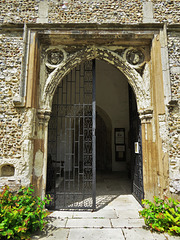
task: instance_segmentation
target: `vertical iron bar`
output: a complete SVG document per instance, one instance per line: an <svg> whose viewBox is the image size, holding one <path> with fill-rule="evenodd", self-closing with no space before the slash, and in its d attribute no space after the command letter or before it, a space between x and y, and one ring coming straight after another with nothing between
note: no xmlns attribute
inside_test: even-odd
<svg viewBox="0 0 180 240"><path fill-rule="evenodd" d="M85 110L85 106L86 102L84 100L84 95L85 95L84 93L85 89L84 89L85 73L85 63L83 63L83 86L82 85L83 90L83 94L82 98L83 100L82 105L83 103L83 113L82 126L83 130L82 128L83 142L82 157L82 174L83 172L82 181L82 193L83 205L84 203L84 176L85 178L84 174L85 176L84 169L84 154L85 148L84 150L85 144L84 129L84 117L86 113Z"/></svg>
<svg viewBox="0 0 180 240"><path fill-rule="evenodd" d="M64 143L65 147L65 154L64 169L64 206L66 206L66 200L67 196L66 191L66 172L67 156L67 112L68 114L67 110L67 106L68 94L68 77L66 74L66 100L65 107L66 105L65 120L65 145Z"/></svg>
<svg viewBox="0 0 180 240"><path fill-rule="evenodd" d="M92 127L92 158L93 178L93 184L92 188L93 194L93 209L96 209L96 133L95 135L96 127L96 81L95 77L96 79L95 73L96 75L95 68L95 59L93 59L92 62L93 66L92 64L93 81L92 98L92 116L93 120Z"/></svg>
<svg viewBox="0 0 180 240"><path fill-rule="evenodd" d="M78 75L79 78L79 105L81 101L80 100L81 100L80 97L80 92L81 86L80 88L81 83L80 85L81 81L81 68L79 66L79 77Z"/></svg>
<svg viewBox="0 0 180 240"><path fill-rule="evenodd" d="M76 142L75 136L76 132L75 134L75 120L76 122L75 114L75 110L74 112L74 124L73 122L74 127L73 125L74 130L73 131L74 137L73 142L74 140L73 145L73 153L74 151L73 160L73 174L72 172L73 176L73 189L75 189L75 163L76 149L75 148L76 144L75 140ZM73 193L73 197L74 199L74 195Z"/></svg>
<svg viewBox="0 0 180 240"><path fill-rule="evenodd" d="M58 150L58 126L56 123L55 127L56 131L55 139L56 137L55 150L55 159L52 160L54 160L55 168L56 169L57 160ZM58 118L58 109L57 107L58 95L56 91L56 97L55 95L56 103L54 104L56 108L55 117L56 122ZM55 185L56 187L56 170L54 173L54 185L53 187L54 191L53 189L54 193L54 196L56 196L56 190ZM55 203L55 208L56 206L56 201Z"/></svg>
<svg viewBox="0 0 180 240"><path fill-rule="evenodd" d="M74 104L72 102L72 75L73 75L71 70L71 75L70 84L71 88L70 86L70 105Z"/></svg>
<svg viewBox="0 0 180 240"><path fill-rule="evenodd" d="M75 95L74 99L75 97L74 102L76 104L77 104L76 99L76 71L74 70L73 69L74 73L74 85L75 91L74 89Z"/></svg>
<svg viewBox="0 0 180 240"><path fill-rule="evenodd" d="M81 117L80 119L80 114L78 111L78 116L79 114L78 119L78 133L79 131L78 138L78 192L80 190L79 187L79 174L80 172L79 173L80 161L80 138L81 140L80 135L80 131L81 125L80 127L81 121L80 122ZM79 98L79 107L80 105L80 76L81 72L79 67L79 77L78 75L79 79L78 78L79 82L78 80L79 88L79 94L78 92ZM80 107L79 110L80 112Z"/></svg>
<svg viewBox="0 0 180 240"><path fill-rule="evenodd" d="M61 113L64 113L64 100L63 102L64 94L65 94L64 91L64 80L62 80L61 83L61 100L59 106L60 104L60 108L61 106L63 110L61 112L60 116L61 120L60 135L60 144L62 144L62 148L64 148L65 143L64 142L63 129L64 125L63 127L64 124L63 121L64 123L63 117L64 119L64 114ZM65 164L64 155L64 150L62 154L61 153L60 162L60 178L64 177L64 162ZM61 188L61 184L60 186L60 192L64 191L63 186ZM58 204L61 205L61 204L62 203ZM63 180L64 182L64 179ZM62 198L63 200L63 197Z"/></svg>

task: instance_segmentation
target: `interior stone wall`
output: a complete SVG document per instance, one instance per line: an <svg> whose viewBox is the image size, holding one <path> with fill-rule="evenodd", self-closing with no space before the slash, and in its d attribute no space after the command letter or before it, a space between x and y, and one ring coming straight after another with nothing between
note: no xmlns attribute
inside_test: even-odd
<svg viewBox="0 0 180 240"><path fill-rule="evenodd" d="M103 61L96 61L96 105L103 109L108 115L111 120L112 128L112 141L111 145L112 149L112 171L127 171L127 162L130 162L129 155L130 155L129 150L128 140L129 126L129 103L128 86L128 82L124 75L119 71L111 65ZM125 128L125 134L126 156L126 161L118 162L115 158L115 154L114 129L117 128Z"/></svg>

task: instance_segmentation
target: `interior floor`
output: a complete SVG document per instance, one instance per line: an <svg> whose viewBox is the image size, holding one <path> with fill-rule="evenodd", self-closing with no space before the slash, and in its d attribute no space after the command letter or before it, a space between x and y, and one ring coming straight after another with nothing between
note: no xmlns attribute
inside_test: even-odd
<svg viewBox="0 0 180 240"><path fill-rule="evenodd" d="M117 197L121 195L127 195L132 193L131 185L131 181L128 177L128 176L127 172L99 172L98 170L96 178L96 208L98 209L103 207Z"/></svg>

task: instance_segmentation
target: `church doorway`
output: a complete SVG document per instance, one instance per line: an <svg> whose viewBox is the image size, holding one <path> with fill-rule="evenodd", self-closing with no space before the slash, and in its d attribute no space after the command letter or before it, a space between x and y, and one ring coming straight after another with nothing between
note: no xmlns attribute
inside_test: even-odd
<svg viewBox="0 0 180 240"><path fill-rule="evenodd" d="M54 209L95 209L99 206L97 202L98 191L99 187L103 181L109 182L111 188L113 179L116 181L115 185L121 186L119 179L126 179L128 183L128 187L127 191L133 193L139 201L143 197L142 164L141 137L140 126L136 104L136 100L132 90L128 83L127 78L117 69L104 61L98 60L92 60L81 63L63 78L57 89L53 99L52 112L49 124L48 149L47 180L46 193L51 194L53 200L50 207Z"/></svg>

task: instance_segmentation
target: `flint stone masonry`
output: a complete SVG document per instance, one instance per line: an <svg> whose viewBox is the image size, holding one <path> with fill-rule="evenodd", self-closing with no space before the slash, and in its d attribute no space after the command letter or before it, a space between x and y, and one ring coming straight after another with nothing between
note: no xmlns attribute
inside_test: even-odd
<svg viewBox="0 0 180 240"><path fill-rule="evenodd" d="M156 22L162 22L167 21L169 23L179 23L180 21L180 1L178 0L152 0L154 11L154 17Z"/></svg>
<svg viewBox="0 0 180 240"><path fill-rule="evenodd" d="M30 0L26 1L22 0L15 1L17 0L1 0L0 3L0 7L1 11L0 20L1 23L17 23L32 22L36 22L36 20L38 16L38 7L40 0Z"/></svg>
<svg viewBox="0 0 180 240"><path fill-rule="evenodd" d="M175 105L169 107L169 135L170 141L169 145L170 145L169 149L170 165L170 187L172 192L176 193L180 193L180 181L179 177L180 161L180 108L179 110L180 102L180 74L179 70L180 62L180 34L176 34L171 32L168 36L168 46L169 58L170 72L171 86L172 100L176 100L177 101Z"/></svg>
<svg viewBox="0 0 180 240"><path fill-rule="evenodd" d="M30 177L29 167L26 162L27 158L28 160L26 152L30 153L30 149L25 148L26 144L25 139L29 137L29 135L27 136L28 127L26 126L26 122L29 122L29 116L24 108L15 108L13 102L13 97L19 94L19 90L21 73L21 65L23 50L23 40L22 33L14 31L15 32L0 34L0 160L1 166L5 165L9 165L13 164L15 169L14 176L15 180L9 182L8 178L3 178L2 186L4 184L6 179L9 186L9 184L15 187L17 182L21 177L21 183L17 183L25 185L29 183L29 175Z"/></svg>
<svg viewBox="0 0 180 240"><path fill-rule="evenodd" d="M13 96L19 93L19 84L21 72L21 66L22 50L23 46L22 41L22 36L18 33L14 33L10 34L9 33L5 34L0 34L0 95L0 158L21 158L22 129L24 120L24 110L20 109L15 109L13 103Z"/></svg>
<svg viewBox="0 0 180 240"><path fill-rule="evenodd" d="M2 0L0 3L1 14L0 19L0 23L22 23L26 22L33 23L43 23L47 22L52 23L63 23L72 22L76 23L83 22L106 23L104 22L128 23L153 22L155 18L155 22L162 22L167 21L170 23L178 23L180 20L180 4L179 0L151 0L153 1L131 0L122 1L114 0L69 0L66 5L62 0L58 1L58 0L49 1L35 0L24 1L22 0L17 1L13 0ZM144 14L144 21L143 18L143 12Z"/></svg>
<svg viewBox="0 0 180 240"><path fill-rule="evenodd" d="M138 0L129 0L125 1L109 0L83 0L79 1L74 0L68 1L67 8L63 9L63 5L57 1L50 1L49 6L49 23L56 23L60 22L63 23L67 22L71 23L72 22L77 23L84 22L105 23L109 22L124 23L133 23L142 22L142 1Z"/></svg>
<svg viewBox="0 0 180 240"><path fill-rule="evenodd" d="M109 47L112 39L109 39L108 46L100 44L101 49L96 47L88 46L88 39L84 40L84 46L76 49L76 54L65 52L66 55L64 59L67 64L58 73L54 78L49 77L45 63L45 54L40 45L38 50L42 51L40 63L42 71L40 72L41 83L37 72L37 82L39 93L39 100L37 108L40 107L41 117L37 121L37 113L38 109L22 106L19 108L14 106L13 99L20 102L20 79L25 82L25 76L21 73L22 65L26 67L27 63L27 72L32 70L29 66L29 58L24 56L23 49L26 48L28 57L30 47L27 39L23 40L23 27L19 32L15 29L10 31L1 29L0 36L0 169L4 166L10 165L14 167L14 175L7 177L1 175L0 184L2 186L7 183L15 187L21 184L26 185L30 184L32 176L39 178L45 173L44 166L45 157L43 141L45 129L50 113L50 102L46 95L49 91L48 97L52 98L60 77L62 77L61 73L65 75L73 65L72 62L79 63L84 59L82 55L89 51L86 57L91 59L95 51L98 58L102 58L121 70L118 58L123 62L126 61ZM15 24L36 24L37 29L32 31L41 31L41 27L47 24L47 31L51 32L51 27L57 23L65 26L69 23L75 24L88 23L96 24L96 29L103 24L110 24L115 23L126 24L130 26L146 23L151 23L149 29L158 25L160 29L162 24L166 22L169 27L180 22L180 0L154 0L150 1L136 0L118 1L120 0L68 0L66 5L63 0L31 0L27 1L19 0L2 0L0 3L1 14L0 15L0 22L4 26L9 26ZM128 62L124 70L125 75L129 76L130 82L136 92L138 105L141 109L140 114L141 121L145 126L145 140L150 142L151 134L148 126L152 123L152 142L155 143L159 135L162 145L157 147L162 148L163 156L161 160L164 161L164 155L168 153L169 173L168 177L171 194L180 194L180 147L179 143L180 127L179 111L180 99L180 39L179 26L174 30L168 30L167 48L168 52L168 58L165 53L166 49L161 52L162 65L163 71L166 71L166 77L170 79L169 89L170 95L165 107L167 107L166 113L161 110L157 117L158 126L153 118L156 113L153 108L158 102L153 102L151 94L155 92L151 85L153 81L151 74L152 61L148 59L141 70L133 68ZM157 31L154 29L152 42L148 44L152 47L151 43L159 38ZM134 33L131 31L126 35L130 40ZM157 79L160 83L161 75L161 70L159 70ZM41 147L38 148L34 143L35 139ZM85 31L81 37L86 37ZM164 84L166 84L166 79L164 76ZM144 163L145 165L147 160L145 157ZM110 52L111 57L107 58ZM118 39L122 36L116 36Z"/></svg>

